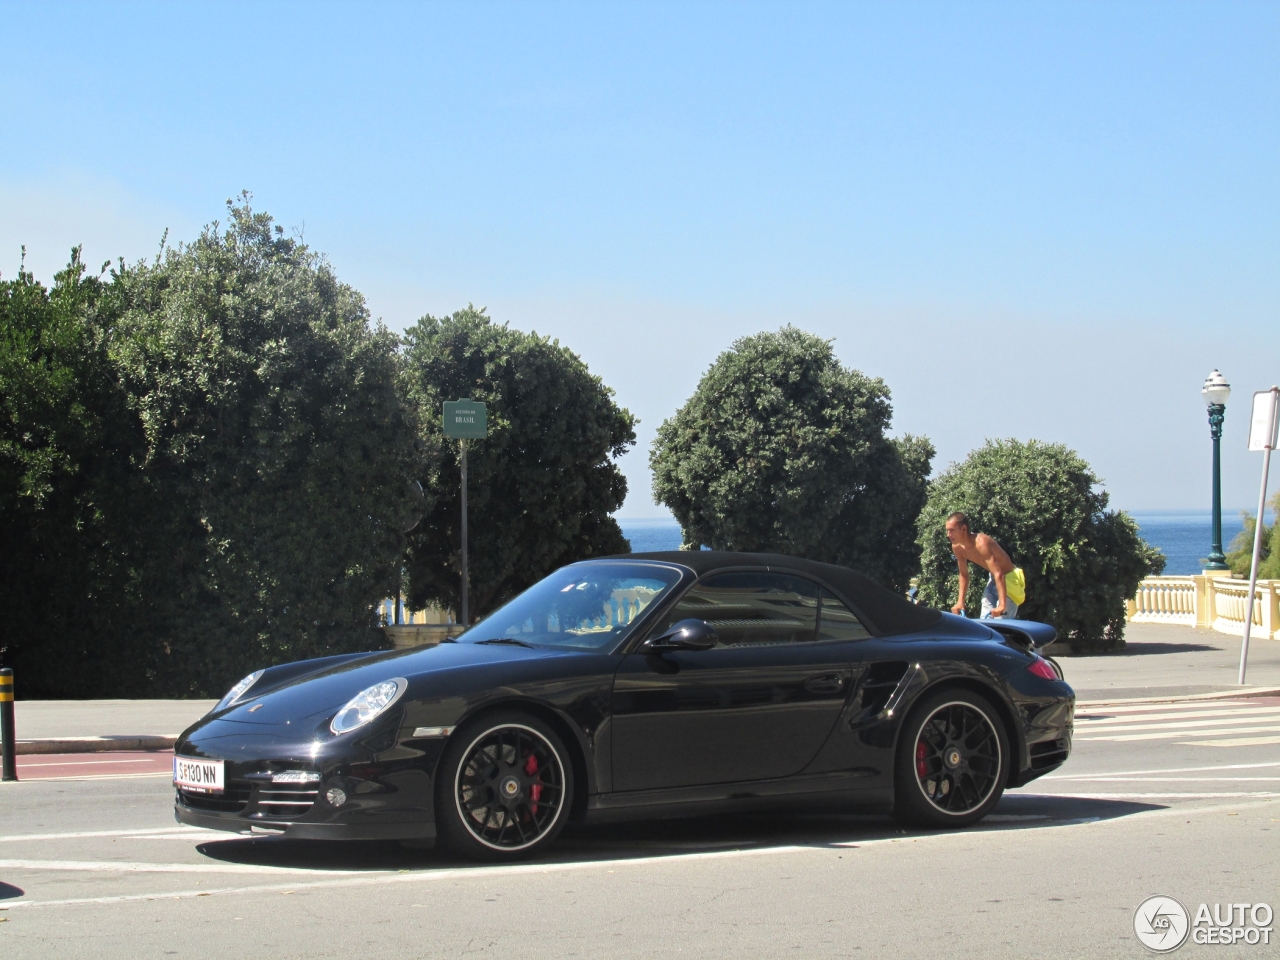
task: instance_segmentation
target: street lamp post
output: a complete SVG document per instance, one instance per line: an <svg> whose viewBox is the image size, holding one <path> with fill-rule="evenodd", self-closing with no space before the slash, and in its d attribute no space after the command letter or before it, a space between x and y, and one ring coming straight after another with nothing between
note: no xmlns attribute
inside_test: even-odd
<svg viewBox="0 0 1280 960"><path fill-rule="evenodd" d="M1202 386L1202 394L1208 409L1208 417L1213 448L1212 501L1212 544L1210 553L1204 567L1205 571L1221 571L1228 570L1222 545L1220 444L1225 413L1225 406L1230 394L1230 385L1218 370L1214 369Z"/></svg>

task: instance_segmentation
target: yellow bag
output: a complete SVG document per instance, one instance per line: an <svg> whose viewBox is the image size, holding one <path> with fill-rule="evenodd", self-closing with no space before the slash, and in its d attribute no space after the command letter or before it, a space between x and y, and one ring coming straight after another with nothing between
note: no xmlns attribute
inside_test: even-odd
<svg viewBox="0 0 1280 960"><path fill-rule="evenodd" d="M1009 599L1020 606L1024 603L1026 596L1026 587L1024 571L1020 568L1016 568L1005 576L1006 593Z"/></svg>

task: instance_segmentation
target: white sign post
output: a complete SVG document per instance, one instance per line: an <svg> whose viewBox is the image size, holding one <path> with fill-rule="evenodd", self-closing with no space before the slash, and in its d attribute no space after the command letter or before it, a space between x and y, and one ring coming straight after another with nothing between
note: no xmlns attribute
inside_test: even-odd
<svg viewBox="0 0 1280 960"><path fill-rule="evenodd" d="M1241 686L1245 684L1247 661L1253 614L1259 557L1271 452L1277 445L1277 429L1280 425L1280 388L1273 386L1270 390L1256 392L1253 397L1248 450L1264 452L1264 459L1258 509L1255 524L1255 532L1246 607L1238 681Z"/></svg>

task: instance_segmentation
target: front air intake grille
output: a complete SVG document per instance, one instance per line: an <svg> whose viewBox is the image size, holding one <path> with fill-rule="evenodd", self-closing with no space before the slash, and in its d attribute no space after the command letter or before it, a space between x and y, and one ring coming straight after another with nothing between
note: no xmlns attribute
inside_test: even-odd
<svg viewBox="0 0 1280 960"><path fill-rule="evenodd" d="M1032 745L1030 749L1030 761L1032 770L1043 770L1065 762L1069 754L1066 740L1055 740Z"/></svg>
<svg viewBox="0 0 1280 960"><path fill-rule="evenodd" d="M310 811L314 804L318 795L318 783L263 783L258 788L256 799L257 814L266 817L296 819Z"/></svg>
<svg viewBox="0 0 1280 960"><path fill-rule="evenodd" d="M183 805L193 809L217 812L239 813L245 810L250 799L251 787L248 783L231 782L222 794L207 794L189 791L182 788L177 789L178 796Z"/></svg>

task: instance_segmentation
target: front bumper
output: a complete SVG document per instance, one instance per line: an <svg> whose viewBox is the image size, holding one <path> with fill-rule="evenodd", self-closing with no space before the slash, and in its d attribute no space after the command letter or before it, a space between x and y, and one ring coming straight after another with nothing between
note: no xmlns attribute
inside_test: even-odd
<svg viewBox="0 0 1280 960"><path fill-rule="evenodd" d="M194 810L177 800L175 804L175 818L178 822L202 828L228 831L243 834L284 836L291 839L336 840L435 839L436 833L434 822L289 822L276 819L247 820L238 816Z"/></svg>
<svg viewBox="0 0 1280 960"><path fill-rule="evenodd" d="M179 823L243 834L269 834L301 839L430 839L434 837L434 771L444 742L423 740L398 743L394 725L359 739L324 743L294 740L278 730L264 732L216 722L182 737L174 749L177 755L224 762L224 789L217 794L176 787L174 813ZM313 773L314 779L280 776L285 771Z"/></svg>

